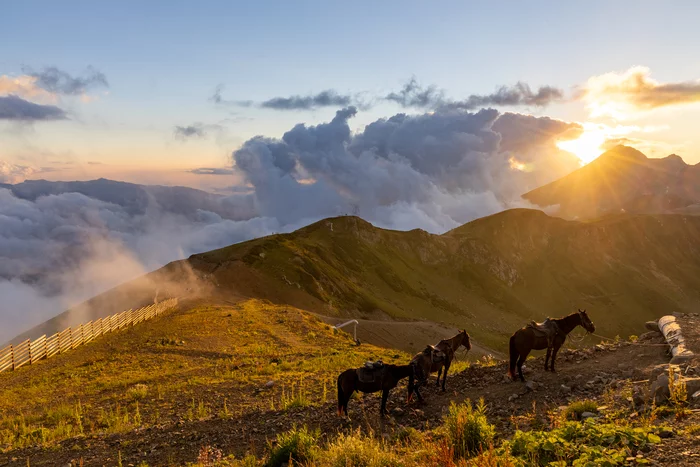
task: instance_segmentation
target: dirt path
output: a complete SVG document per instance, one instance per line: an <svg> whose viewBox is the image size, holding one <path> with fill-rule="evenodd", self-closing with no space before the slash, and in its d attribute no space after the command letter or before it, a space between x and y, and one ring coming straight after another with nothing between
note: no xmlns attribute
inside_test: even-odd
<svg viewBox="0 0 700 467"><path fill-rule="evenodd" d="M532 391L520 382L505 382L504 377L506 370L505 362L486 367L474 365L462 372L448 376L447 392L443 393L432 386L423 391L426 401L424 405L404 405L403 389L397 389L390 398L389 406L394 415L383 422L378 416L378 398L375 394L350 402L350 420L335 416L335 402L329 402L319 406L282 411L253 411L236 418L214 418L193 422L180 422L116 435L94 436L69 439L52 448L31 448L0 455L0 465L26 466L28 457L32 466L47 466L64 465L82 458L85 466L115 466L120 455L124 466L137 465L144 460L150 466L181 465L186 461L195 461L200 447L208 445L215 446L226 454L263 453L268 440L274 439L276 433L304 424L319 428L325 436L352 429L381 433L390 432L402 426L410 426L420 429L437 426L451 401L485 398L490 420L497 425L501 436L507 436L522 423L525 413L544 417L547 411L567 404L568 400L589 398L604 400L611 389L646 379L653 366L668 361L664 347L644 347L627 343L614 346L598 346L594 349L561 351L558 363L558 374L545 373L541 367L543 363L541 358L528 360L527 378L534 383ZM700 452L700 447L687 448L688 455Z"/></svg>
<svg viewBox="0 0 700 467"><path fill-rule="evenodd" d="M386 348L398 349L413 354L423 350L426 342L436 343L445 338L450 337L458 333L458 329L437 323L425 321L411 321L413 322L372 320L358 319L357 336L360 341ZM472 360L489 354L497 358L505 358L504 354L479 344L472 339L472 349L469 354ZM330 324L335 325L348 321L348 318L340 318L317 315L320 319ZM350 325L342 329L352 335L354 326Z"/></svg>

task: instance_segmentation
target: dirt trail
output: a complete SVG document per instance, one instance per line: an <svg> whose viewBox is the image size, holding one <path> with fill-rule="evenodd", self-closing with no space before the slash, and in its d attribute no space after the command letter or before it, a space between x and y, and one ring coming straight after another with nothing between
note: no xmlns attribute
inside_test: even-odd
<svg viewBox="0 0 700 467"><path fill-rule="evenodd" d="M425 321L397 321L357 319L358 323L357 330L357 336L360 341L386 348L398 349L413 354L423 350L426 342L437 343L442 339L457 334L458 329L437 323ZM505 358L504 354L479 344L472 339L472 349L468 354L472 360L489 354L497 358ZM350 318L341 318L316 315L325 322L335 325L348 321ZM350 325L342 329L352 335L354 326ZM463 352L458 352L458 357L463 356Z"/></svg>
<svg viewBox="0 0 700 467"><path fill-rule="evenodd" d="M437 426L451 401L485 399L490 420L498 426L500 436L506 437L516 429L523 415L533 411L533 404L543 418L547 410L566 405L569 400L587 398L604 400L607 391L629 384L645 381L654 365L668 362L664 346L647 347L624 343L581 350L562 350L555 374L543 371L542 357L528 360L527 376L534 389L530 390L522 383L505 381L506 364L502 361L492 366L473 365L459 374L451 374L447 381L447 392L441 393L433 384L422 391L427 403L405 405L404 388L395 389L390 398L389 407L393 415L383 422L378 416L379 396L371 395L352 401L349 406L350 420L335 416L335 402L331 401L319 406L284 411L252 411L240 417L230 418L217 417L195 422L179 422L117 435L69 439L53 449L31 448L0 455L0 465L25 466L29 457L32 466L64 465L82 458L85 466L114 465L119 454L124 465L136 465L144 460L149 466L168 465L175 459L178 465L195 460L201 446L215 446L227 454L262 453L268 440L274 439L276 433L304 424L319 428L325 436L353 429L381 433L390 432L404 425L420 429ZM686 449L688 456L700 451L698 446Z"/></svg>

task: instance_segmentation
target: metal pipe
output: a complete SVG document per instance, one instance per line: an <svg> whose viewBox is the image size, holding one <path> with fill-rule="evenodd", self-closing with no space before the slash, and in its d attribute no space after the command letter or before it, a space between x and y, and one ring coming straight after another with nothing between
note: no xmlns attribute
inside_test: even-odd
<svg viewBox="0 0 700 467"><path fill-rule="evenodd" d="M336 330L346 326L350 324L354 324L354 341L357 342L357 337L356 332L358 321L355 319L343 323L335 326Z"/></svg>

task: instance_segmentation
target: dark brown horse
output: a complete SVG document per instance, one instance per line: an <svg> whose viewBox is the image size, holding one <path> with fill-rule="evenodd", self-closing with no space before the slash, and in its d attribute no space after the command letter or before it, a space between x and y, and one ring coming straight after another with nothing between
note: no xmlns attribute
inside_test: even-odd
<svg viewBox="0 0 700 467"><path fill-rule="evenodd" d="M368 382L361 381L358 373L358 369L349 369L340 374L337 380L338 398L338 415L347 415L347 405L354 391L359 391L365 393L372 393L382 391L380 414L383 416L387 413L386 406L387 399L391 390L396 387L400 380L409 377L409 395L413 392L414 376L414 365L399 365L385 364L382 369L376 371L374 381Z"/></svg>
<svg viewBox="0 0 700 467"><path fill-rule="evenodd" d="M438 372L437 386L440 386L440 378L444 367L444 374L442 382L442 391L445 391L446 376L456 352L460 346L464 346L467 350L471 350L471 346L470 337L465 330L460 330L458 334L451 338L441 340L438 344L433 347L434 351L444 354L444 357L438 358L433 358L428 362L429 366L421 362L426 362L426 350L414 356L412 362L417 364L417 378L419 381L415 388L426 382L431 373ZM426 373L427 367L429 369Z"/></svg>
<svg viewBox="0 0 700 467"><path fill-rule="evenodd" d="M595 327L588 316L585 310L580 310L563 318L549 319L544 323L549 327L549 334L538 331L529 325L518 330L510 337L509 348L510 358L508 374L514 381L516 365L521 381L525 381L522 371L522 366L531 350L540 350L547 349L545 364L545 370L555 372L554 363L558 351L563 344L568 334L577 326L581 326L590 333L595 332ZM549 364L551 354L551 367Z"/></svg>

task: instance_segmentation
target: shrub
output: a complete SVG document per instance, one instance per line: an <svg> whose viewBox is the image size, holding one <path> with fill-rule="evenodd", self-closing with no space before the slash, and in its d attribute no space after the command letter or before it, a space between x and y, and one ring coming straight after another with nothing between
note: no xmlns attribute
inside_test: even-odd
<svg viewBox="0 0 700 467"><path fill-rule="evenodd" d="M450 407L448 413L444 418L444 427L448 439L453 449L455 459L473 456L488 448L492 442L495 434L495 427L488 423L485 413L485 405L483 399L480 399L476 407L473 407L471 401L458 405L453 402Z"/></svg>
<svg viewBox="0 0 700 467"><path fill-rule="evenodd" d="M504 450L525 461L527 465L544 466L554 462L563 462L563 465L569 465L575 461L574 465L623 465L627 457L635 455L638 450L648 445L660 442L660 438L651 432L649 428L637 428L625 427L613 424L598 424L593 420L588 420L583 423L569 421L559 428L546 432L542 431L516 432L510 442L504 443Z"/></svg>
<svg viewBox="0 0 700 467"><path fill-rule="evenodd" d="M269 467L279 467L291 460L297 463L305 463L313 460L317 455L318 449L316 445L318 436L318 432L310 432L305 425L301 430L296 428L284 433L278 434L276 438L276 445L270 449L270 456L266 466Z"/></svg>
<svg viewBox="0 0 700 467"><path fill-rule="evenodd" d="M130 388L127 393L130 399L134 401L142 400L147 396L148 392L148 386L144 384L137 384Z"/></svg>
<svg viewBox="0 0 700 467"><path fill-rule="evenodd" d="M590 400L585 400L581 401L571 402L564 412L564 417L568 420L581 420L582 413L587 412L596 413L598 409L597 405L594 401Z"/></svg>
<svg viewBox="0 0 700 467"><path fill-rule="evenodd" d="M402 466L403 464L397 454L374 438L361 435L359 431L348 435L342 434L326 448L320 457L318 463L319 466L342 467L350 466L357 467L383 467Z"/></svg>

